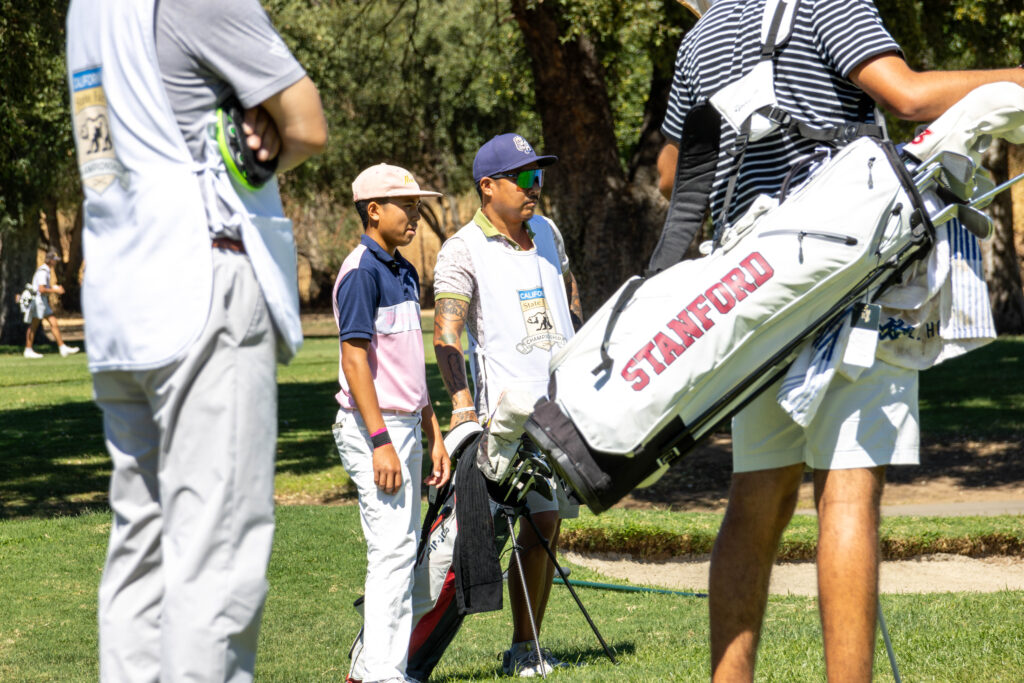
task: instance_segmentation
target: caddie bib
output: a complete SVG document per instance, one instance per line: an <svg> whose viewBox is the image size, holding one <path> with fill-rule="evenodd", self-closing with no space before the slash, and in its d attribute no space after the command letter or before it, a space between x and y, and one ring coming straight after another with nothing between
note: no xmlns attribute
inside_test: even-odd
<svg viewBox="0 0 1024 683"><path fill-rule="evenodd" d="M166 95L156 54L154 29L155 1L74 0L68 9L67 56L74 136L85 198L83 246L86 264L82 298L90 370L144 370L163 366L181 356L200 333L209 315L212 292L211 228L225 221L216 205L217 196L236 212L228 222L236 224L279 333L279 358L287 360L301 343L291 224L283 215L275 181L249 194L232 185L219 154L198 163L192 158Z"/></svg>
<svg viewBox="0 0 1024 683"><path fill-rule="evenodd" d="M536 215L527 224L533 232L534 249L527 251L512 251L494 240L489 240L475 223L468 224L459 233L469 248L476 276L485 340L484 346L470 334L470 361L477 393L478 409L484 398L487 410L493 410L502 392L506 390L528 391L538 399L547 396L550 358L574 335L557 251L550 222Z"/></svg>

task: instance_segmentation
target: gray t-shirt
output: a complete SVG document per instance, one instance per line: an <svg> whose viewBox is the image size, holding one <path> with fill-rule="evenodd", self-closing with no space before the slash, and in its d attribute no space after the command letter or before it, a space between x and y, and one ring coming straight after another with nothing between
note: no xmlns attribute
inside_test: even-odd
<svg viewBox="0 0 1024 683"><path fill-rule="evenodd" d="M203 128L203 119L233 92L245 108L255 106L300 80L306 72L291 54L257 0L162 0L157 4L155 28L157 56L171 107L191 153L198 160L202 159L206 132Z"/></svg>

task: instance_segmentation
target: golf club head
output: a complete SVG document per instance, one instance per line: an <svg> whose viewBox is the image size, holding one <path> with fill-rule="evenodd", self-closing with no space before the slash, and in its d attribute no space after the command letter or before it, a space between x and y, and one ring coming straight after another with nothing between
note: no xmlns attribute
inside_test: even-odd
<svg viewBox="0 0 1024 683"><path fill-rule="evenodd" d="M981 209L987 208L998 194L994 191L996 187L996 183L990 171L984 168L980 168L976 174L975 178L977 186L974 197L971 203L973 207Z"/></svg>
<svg viewBox="0 0 1024 683"><path fill-rule="evenodd" d="M994 226L992 220L987 214L980 210L966 205L957 205L957 218L963 226L980 240L986 240L990 239L994 232Z"/></svg>
<svg viewBox="0 0 1024 683"><path fill-rule="evenodd" d="M975 175L976 167L974 163L969 157L948 152L943 152L940 157L939 162L942 169L937 177L941 185L946 188L961 201L967 202L973 197L976 190Z"/></svg>
<svg viewBox="0 0 1024 683"><path fill-rule="evenodd" d="M977 167L971 158L967 156L947 151L939 152L938 159L938 163L944 168L944 175L952 179L961 184L970 184L975 174Z"/></svg>

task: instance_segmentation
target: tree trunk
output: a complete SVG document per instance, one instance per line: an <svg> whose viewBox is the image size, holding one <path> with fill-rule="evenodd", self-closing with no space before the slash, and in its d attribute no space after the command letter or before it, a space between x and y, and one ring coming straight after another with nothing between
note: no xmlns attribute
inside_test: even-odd
<svg viewBox="0 0 1024 683"><path fill-rule="evenodd" d="M630 183L619 161L611 108L601 61L595 45L586 35L563 41L569 33L559 3L531 3L526 0L511 0L511 9L523 35L534 79L536 103L541 118L545 141L543 152L558 155L559 161L550 174L545 189L579 283L585 314L594 311L630 276L641 272L659 235L667 206L651 182Z"/></svg>
<svg viewBox="0 0 1024 683"><path fill-rule="evenodd" d="M22 216L8 217L0 214L0 343L5 344L23 345L25 341L25 326L19 306L15 301L15 296L21 292L25 284L30 282L36 266L36 253L38 248L39 212L33 209L24 212ZM23 219L26 216L32 217L27 222Z"/></svg>
<svg viewBox="0 0 1024 683"><path fill-rule="evenodd" d="M80 277L84 260L83 247L83 219L82 204L78 203L76 207L68 238L68 247L59 277L59 281L66 291L61 297L64 310L69 311L81 312L81 286Z"/></svg>
<svg viewBox="0 0 1024 683"><path fill-rule="evenodd" d="M1019 263L1014 242L1012 201L1010 192L1002 192L988 208L995 227L993 238L983 244L983 261L996 328L1000 334L1024 334L1024 292L1022 288ZM985 164L992 172L998 185L1009 178L1008 144L1001 140L996 140L986 154Z"/></svg>

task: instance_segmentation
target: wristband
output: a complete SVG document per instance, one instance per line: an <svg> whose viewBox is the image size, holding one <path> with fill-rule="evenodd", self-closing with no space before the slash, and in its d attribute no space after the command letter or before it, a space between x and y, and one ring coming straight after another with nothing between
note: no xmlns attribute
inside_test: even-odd
<svg viewBox="0 0 1024 683"><path fill-rule="evenodd" d="M381 447L393 443L386 428L382 428L370 436L374 450Z"/></svg>
<svg viewBox="0 0 1024 683"><path fill-rule="evenodd" d="M475 407L463 407L461 408L457 408L452 411L452 415L457 414L469 412L475 412Z"/></svg>

